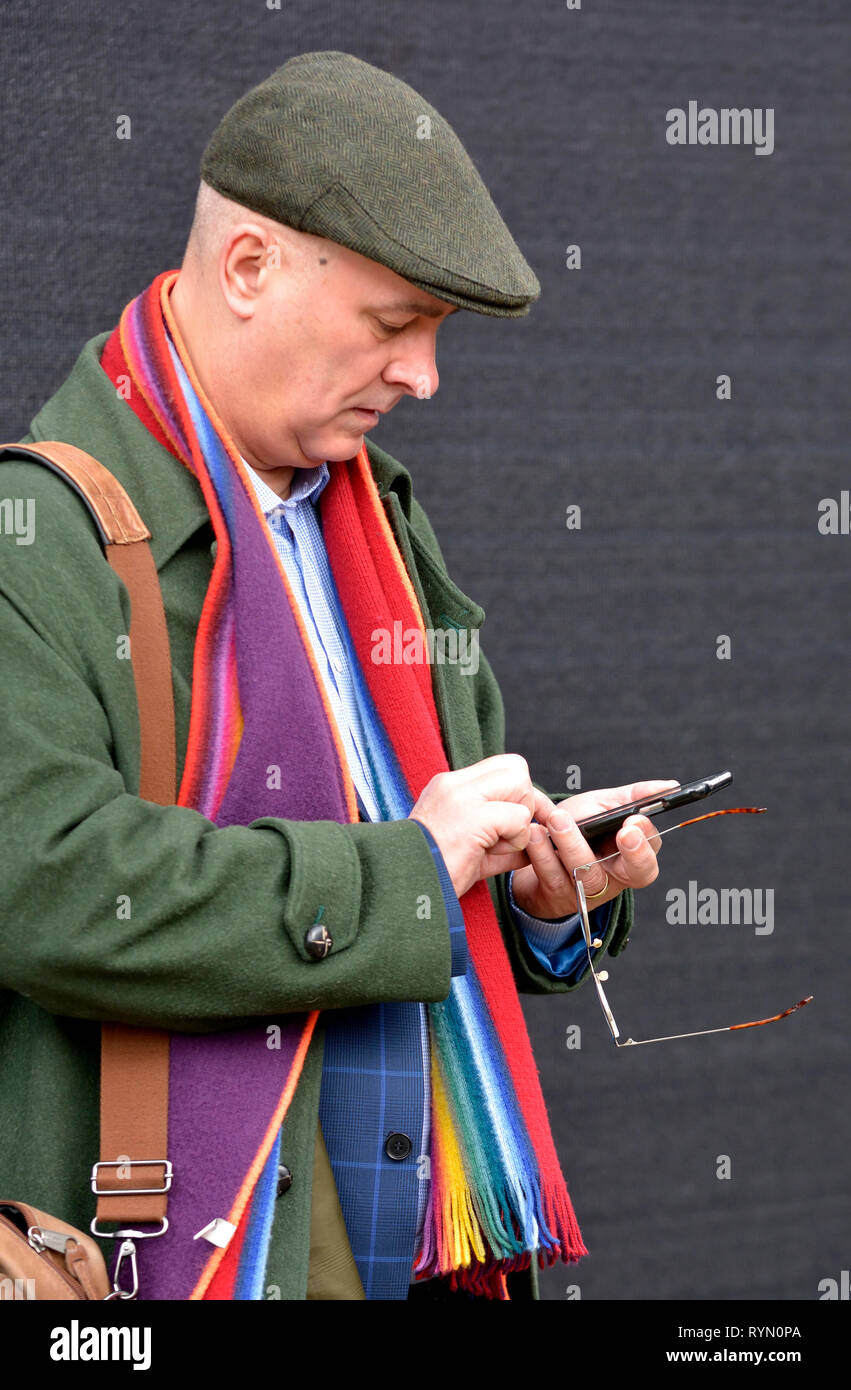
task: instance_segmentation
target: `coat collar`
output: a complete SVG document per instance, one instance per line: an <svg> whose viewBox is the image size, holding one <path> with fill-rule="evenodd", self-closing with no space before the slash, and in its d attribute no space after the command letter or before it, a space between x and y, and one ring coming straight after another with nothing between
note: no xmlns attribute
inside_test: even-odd
<svg viewBox="0 0 851 1390"><path fill-rule="evenodd" d="M71 443L93 455L120 480L152 533L150 545L157 569L161 569L200 526L211 523L200 486L191 471L157 441L118 394L99 362L109 331L89 339L64 383L39 411L29 426L33 441L60 440ZM367 439L367 452L379 495L384 498L391 489L396 492L405 515L410 514L411 478L405 467Z"/></svg>

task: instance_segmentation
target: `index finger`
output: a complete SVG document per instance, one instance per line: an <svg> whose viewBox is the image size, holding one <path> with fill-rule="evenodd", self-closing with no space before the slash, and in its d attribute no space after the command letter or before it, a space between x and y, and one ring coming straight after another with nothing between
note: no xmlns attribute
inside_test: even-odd
<svg viewBox="0 0 851 1390"><path fill-rule="evenodd" d="M545 822L555 809L555 805L547 795L532 784L528 764L521 755L505 753L491 756L460 769L453 770L449 775L459 782L474 784L482 796L489 800L501 800L512 801L526 806L531 816Z"/></svg>

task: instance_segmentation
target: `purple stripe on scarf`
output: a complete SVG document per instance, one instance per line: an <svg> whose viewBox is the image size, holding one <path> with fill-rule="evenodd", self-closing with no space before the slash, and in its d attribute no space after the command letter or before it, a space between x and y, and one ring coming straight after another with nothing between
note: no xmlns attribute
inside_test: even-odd
<svg viewBox="0 0 851 1390"><path fill-rule="evenodd" d="M230 781L217 817L217 825L246 824L267 815L296 820L332 819L344 824L349 822L338 756L316 680L312 676L293 609L288 602L273 550L243 486L236 480L228 503L233 512L228 522L233 546L234 594L238 672L251 674L238 687L245 726ZM268 772L269 765L279 766L281 786L276 788Z"/></svg>
<svg viewBox="0 0 851 1390"><path fill-rule="evenodd" d="M213 483L231 545L232 580L224 608L216 617L210 687L214 715L203 749L202 801L214 801L230 750L225 745L232 733L230 633L234 628L239 699L244 725L238 752L218 810L211 817L219 827L247 825L267 815L301 822L320 819L349 823L344 775L307 639L303 640L266 526L209 419L192 392L186 400L203 465ZM216 1218L228 1218L284 1092L308 1016L304 1014L257 1020L248 1028L217 1033L171 1033L168 1147L175 1174L168 1202L169 1229L164 1237L137 1242L141 1299L188 1300L215 1247L194 1235ZM169 381L170 358L153 293L132 308L130 319L131 348L135 348L134 371L141 375L177 440L184 436ZM266 1025L271 1022L282 1027L281 1048L267 1048ZM268 775L275 765L281 776Z"/></svg>
<svg viewBox="0 0 851 1390"><path fill-rule="evenodd" d="M205 1035L172 1034L170 1047L169 1148L175 1174L168 1202L169 1229L163 1237L136 1242L141 1296L144 1300L187 1300L215 1248L206 1239L194 1240L194 1235L216 1217L227 1218L281 1097L307 1016L298 1015L282 1028L280 1049L267 1048L266 1022L281 1024L283 1019L258 1020L250 1029Z"/></svg>

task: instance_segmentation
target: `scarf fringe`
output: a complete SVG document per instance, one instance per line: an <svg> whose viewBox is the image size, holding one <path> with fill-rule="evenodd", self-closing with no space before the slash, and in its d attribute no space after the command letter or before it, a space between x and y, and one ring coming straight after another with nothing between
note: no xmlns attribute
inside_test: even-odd
<svg viewBox="0 0 851 1390"><path fill-rule="evenodd" d="M493 1297L503 1297L498 1274L527 1267L533 1251L544 1266L560 1259L569 1264L587 1254L561 1173L544 1175L527 1133L515 1091L471 961L465 977L454 977L448 999L429 1007L432 1050L431 1082L433 1114L431 1187L424 1228L423 1244L413 1268L415 1276L458 1277L461 1283Z"/></svg>

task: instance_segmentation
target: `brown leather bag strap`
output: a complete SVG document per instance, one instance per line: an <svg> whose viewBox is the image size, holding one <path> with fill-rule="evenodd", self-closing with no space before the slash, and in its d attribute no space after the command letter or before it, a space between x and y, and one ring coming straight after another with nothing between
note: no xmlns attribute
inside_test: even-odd
<svg viewBox="0 0 851 1390"><path fill-rule="evenodd" d="M58 440L34 444L0 443L0 460L23 457L44 464L70 484L86 504L98 530L107 560L127 587L131 601L130 648L140 717L140 797L159 804L176 803L176 745L170 651L163 603L156 568L148 543L151 535L122 485L101 463L80 449ZM92 1190L98 1192L96 1221L121 1222L163 1222L171 1176L167 1160L169 1033L105 1022L102 1027L101 1125L100 1160L93 1173Z"/></svg>

